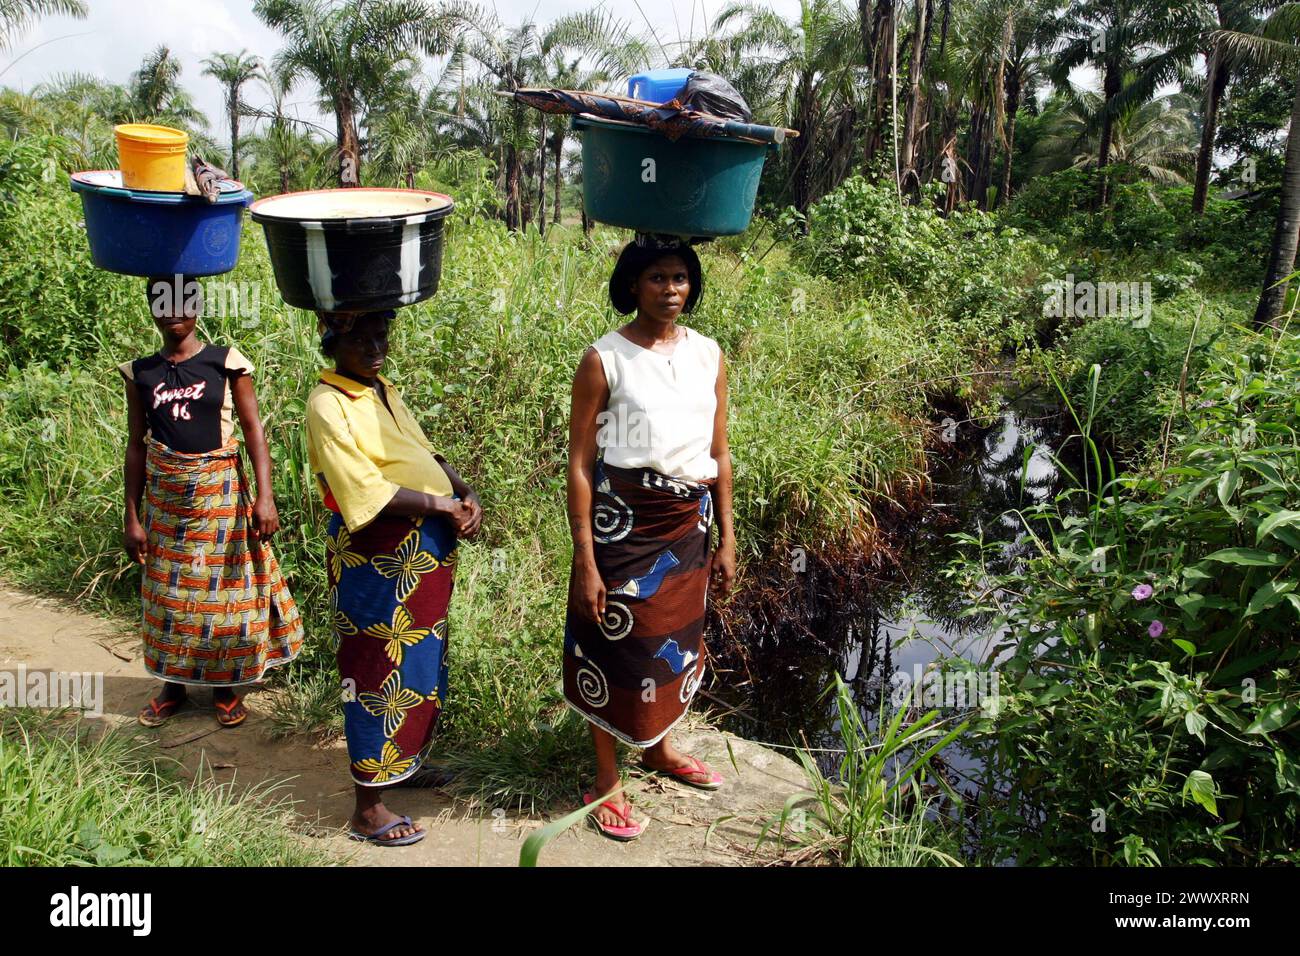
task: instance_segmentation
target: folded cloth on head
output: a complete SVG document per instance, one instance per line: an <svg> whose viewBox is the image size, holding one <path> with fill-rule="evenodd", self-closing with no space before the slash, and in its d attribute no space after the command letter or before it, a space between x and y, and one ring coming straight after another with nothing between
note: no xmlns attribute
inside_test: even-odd
<svg viewBox="0 0 1300 956"><path fill-rule="evenodd" d="M685 106L677 100L658 105L615 95L555 89L519 89L500 93L547 113L556 114L577 114L647 126L674 141L683 137L743 139L767 143L782 143L787 136L799 135L793 130L747 123L704 113Z"/></svg>

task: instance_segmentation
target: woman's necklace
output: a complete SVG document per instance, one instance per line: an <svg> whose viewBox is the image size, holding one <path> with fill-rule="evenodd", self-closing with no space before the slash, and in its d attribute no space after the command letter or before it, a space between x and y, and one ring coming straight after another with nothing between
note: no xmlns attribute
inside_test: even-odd
<svg viewBox="0 0 1300 956"><path fill-rule="evenodd" d="M659 346L675 345L681 340L685 333L685 328L681 326L675 326L675 333L672 338L658 339L652 336L646 336L649 340L649 344L642 347L650 351L656 351Z"/></svg>

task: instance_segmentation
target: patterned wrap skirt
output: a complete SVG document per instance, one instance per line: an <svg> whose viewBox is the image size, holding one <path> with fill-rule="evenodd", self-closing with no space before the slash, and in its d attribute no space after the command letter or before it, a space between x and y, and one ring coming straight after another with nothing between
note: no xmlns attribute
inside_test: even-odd
<svg viewBox="0 0 1300 956"><path fill-rule="evenodd" d="M258 682L267 670L292 660L301 650L304 634L300 616L269 545L252 538L252 498L244 476L237 442L232 438L221 448L207 453L181 453L147 437L146 483L141 520L149 543L141 586L145 667L151 675L176 683L233 686Z"/></svg>
<svg viewBox="0 0 1300 956"><path fill-rule="evenodd" d="M388 786L418 771L447 694L447 613L453 589L457 538L449 520L440 517L380 517L351 534L337 513L330 519L327 542L327 571L339 670L343 686L344 725L352 777L359 785Z"/></svg>
<svg viewBox="0 0 1300 956"><path fill-rule="evenodd" d="M565 626L563 682L565 700L588 720L630 745L643 748L658 742L682 718L701 682L705 670L704 624L711 550L712 498L709 485L670 477L651 469L625 469L598 462L596 466L593 529L595 560L607 592L605 613L599 623L590 621L578 611L572 578Z"/></svg>

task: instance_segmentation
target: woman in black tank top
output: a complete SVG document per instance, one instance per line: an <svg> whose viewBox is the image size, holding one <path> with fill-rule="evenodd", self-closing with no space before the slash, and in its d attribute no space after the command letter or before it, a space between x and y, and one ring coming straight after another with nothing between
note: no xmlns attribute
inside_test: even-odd
<svg viewBox="0 0 1300 956"><path fill-rule="evenodd" d="M198 284L179 276L148 280L151 311L164 343L159 352L118 366L125 380L129 428L125 460L124 547L132 561L142 566L142 629L146 671L164 681L163 691L140 712L139 722L155 727L173 715L186 700L186 685L211 685L220 724L233 727L248 717L234 687L259 681L266 670L292 659L301 648L303 630L298 613L267 542L280 525L271 490L271 462L250 376L253 365L235 348L201 343L194 332L202 298L181 295ZM237 412L256 479L256 498L250 495L233 430Z"/></svg>

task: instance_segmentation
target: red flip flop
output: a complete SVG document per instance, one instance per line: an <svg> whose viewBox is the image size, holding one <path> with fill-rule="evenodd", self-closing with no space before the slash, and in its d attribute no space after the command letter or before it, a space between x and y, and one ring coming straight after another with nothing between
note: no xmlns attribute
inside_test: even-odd
<svg viewBox="0 0 1300 956"><path fill-rule="evenodd" d="M175 714L178 709L185 703L186 698L174 699L164 699L154 698L142 709L137 718L140 724L147 727L158 727Z"/></svg>
<svg viewBox="0 0 1300 956"><path fill-rule="evenodd" d="M218 712L217 720L222 727L235 727L244 722L248 715L246 707L243 713L237 717L232 719L231 714L237 706L242 705L242 699L236 694L227 702L218 701L214 700L214 705Z"/></svg>
<svg viewBox="0 0 1300 956"><path fill-rule="evenodd" d="M631 803L624 802L625 810L620 808L611 799L600 804L602 809L607 809L618 817L622 821L621 825L607 825L602 823L594 812L588 815L588 819L594 824L598 831L609 838L623 842L628 842L641 836L645 828L643 824L631 820ZM592 793L583 793L583 803L589 805L596 799Z"/></svg>
<svg viewBox="0 0 1300 956"><path fill-rule="evenodd" d="M647 772L671 776L680 782L698 789L712 791L720 788L724 780L723 776L710 768L694 756L688 756L693 766L680 767L667 770L661 770L651 767L643 762L639 765ZM689 779L692 775L707 775L708 780L704 781Z"/></svg>

